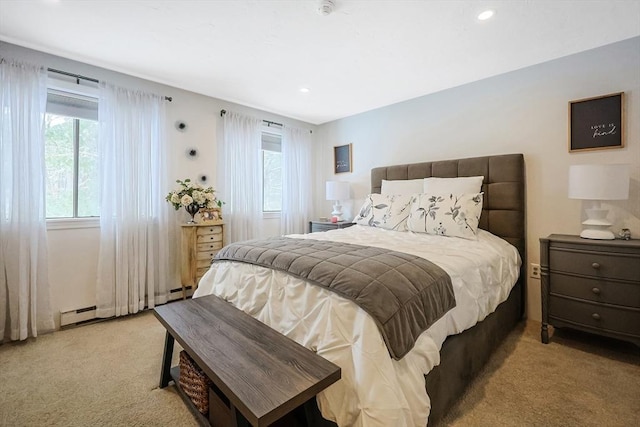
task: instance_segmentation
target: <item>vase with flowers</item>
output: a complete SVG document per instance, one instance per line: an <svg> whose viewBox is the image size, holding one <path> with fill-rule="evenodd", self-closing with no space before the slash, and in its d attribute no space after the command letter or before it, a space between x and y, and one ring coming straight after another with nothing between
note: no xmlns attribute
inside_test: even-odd
<svg viewBox="0 0 640 427"><path fill-rule="evenodd" d="M192 183L190 179L176 180L180 188L169 193L165 200L172 204L176 211L183 207L188 212L191 217L189 224L195 224L194 218L200 209L206 208L210 209L216 207L221 208L224 203L216 197L215 190L211 187L204 187L197 183Z"/></svg>

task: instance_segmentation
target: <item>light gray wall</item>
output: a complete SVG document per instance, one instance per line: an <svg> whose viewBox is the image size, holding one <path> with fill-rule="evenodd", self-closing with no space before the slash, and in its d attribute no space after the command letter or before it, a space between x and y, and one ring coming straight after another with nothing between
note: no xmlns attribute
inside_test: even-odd
<svg viewBox="0 0 640 427"><path fill-rule="evenodd" d="M318 129L319 152L317 156L318 179L316 187L317 216L327 216L331 209L330 202L324 201L324 180L350 180L353 201L344 204L351 218L368 193L370 169L377 166L509 153L523 153L525 157L527 184L527 263L539 263L539 238L552 233L578 234L581 229L582 202L567 198L568 165L592 163L628 163L632 165L631 195L629 200L608 203L615 230L625 227L630 228L635 239L640 237L640 37L628 40L393 105L321 125ZM568 101L576 100L616 92L626 92L626 147L619 149L574 153L568 153ZM333 146L353 143L353 173L334 175L332 167ZM539 280L529 279L528 284L528 317L537 320L541 318Z"/></svg>
<svg viewBox="0 0 640 427"><path fill-rule="evenodd" d="M190 178L195 181L200 174L206 174L210 179L209 184L216 188L216 145L222 131L220 109L230 110L295 127L316 131L316 126L285 117L145 80L102 68L6 43L0 41L0 56L23 61L107 81L116 85L172 97L173 101L167 104L167 137L168 149L167 192L174 187L176 179ZM57 325L59 325L59 312L95 305L95 295L100 229L99 228L48 229L49 267L53 308ZM280 234L279 218L263 219L261 229L265 237ZM175 213L174 232L179 231L179 224L187 221L186 212L179 211ZM179 120L188 123L187 132L176 131L175 124ZM200 155L195 159L187 157L186 150L191 147L198 149ZM175 287L180 287L179 277L174 277ZM178 236L173 235L173 242L178 247Z"/></svg>
<svg viewBox="0 0 640 427"><path fill-rule="evenodd" d="M324 181L331 179L352 181L352 202L344 204L350 216L368 194L370 169L375 166L506 153L524 153L527 171L527 211L528 263L539 261L539 238L552 233L579 233L582 207L580 201L567 199L568 165L586 163L632 163L631 198L627 201L609 203L616 228L629 227L637 238L640 234L640 37L448 90L332 122L317 127L287 118L40 52L0 42L0 55L109 81L116 84L170 96L175 100L168 105L169 181L207 173L215 184L216 144L220 131L219 109L231 109L265 119L314 130L318 146L315 197L318 216L328 216L332 204L324 200ZM49 230L50 277L55 311L84 307L95 304L95 279L98 253L99 229ZM569 154L567 150L567 103L572 100L623 91L626 97L626 147L621 149ZM332 167L333 146L353 143L354 173L334 175ZM528 280L528 313L530 318L540 320L539 284L538 280ZM265 221L265 235L278 234L277 221ZM200 149L200 156L194 161L184 155L187 146ZM178 119L187 122L189 128L186 133L177 132L173 126ZM185 219L176 214L176 223Z"/></svg>

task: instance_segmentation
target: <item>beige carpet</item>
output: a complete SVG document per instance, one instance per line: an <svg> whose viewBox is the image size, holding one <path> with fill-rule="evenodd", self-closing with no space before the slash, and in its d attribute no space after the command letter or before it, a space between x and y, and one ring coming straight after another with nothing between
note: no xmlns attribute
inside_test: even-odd
<svg viewBox="0 0 640 427"><path fill-rule="evenodd" d="M0 426L193 426L197 424L172 387L161 390L157 389L165 331L151 312L141 314L66 330L43 336L25 343L11 343L0 345ZM592 337L573 334L558 334L549 345L542 345L538 339L538 324L532 323L528 327L515 330L492 358L485 370L441 425L455 426L640 426L640 349L610 341L594 341ZM173 357L177 361L177 348Z"/></svg>
<svg viewBox="0 0 640 427"><path fill-rule="evenodd" d="M483 371L441 424L447 426L611 426L640 426L640 349L632 344L593 336L575 331L559 330L547 345L540 343L540 323L530 321L526 327L522 326L512 332L499 349L495 352Z"/></svg>
<svg viewBox="0 0 640 427"><path fill-rule="evenodd" d="M165 332L151 311L140 314L65 330L42 336L24 343L0 345L0 426L197 426L196 421L173 388L158 389Z"/></svg>

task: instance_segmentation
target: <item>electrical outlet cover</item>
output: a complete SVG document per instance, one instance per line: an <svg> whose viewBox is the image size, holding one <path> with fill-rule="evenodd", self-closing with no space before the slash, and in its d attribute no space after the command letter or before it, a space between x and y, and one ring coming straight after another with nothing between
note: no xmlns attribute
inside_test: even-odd
<svg viewBox="0 0 640 427"><path fill-rule="evenodd" d="M538 264L531 263L530 266L530 277L533 278L540 278L540 265Z"/></svg>

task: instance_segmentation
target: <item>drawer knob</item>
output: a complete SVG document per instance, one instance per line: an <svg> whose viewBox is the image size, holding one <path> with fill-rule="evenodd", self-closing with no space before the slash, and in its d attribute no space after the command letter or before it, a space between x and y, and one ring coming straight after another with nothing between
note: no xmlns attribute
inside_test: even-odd
<svg viewBox="0 0 640 427"><path fill-rule="evenodd" d="M595 320L601 320L601 316L597 313L593 313L591 317Z"/></svg>
<svg viewBox="0 0 640 427"><path fill-rule="evenodd" d="M592 262L592 266L591 264L592 268L593 268L597 270L598 269L600 269L600 264L596 262L594 262L593 264Z"/></svg>
<svg viewBox="0 0 640 427"><path fill-rule="evenodd" d="M599 288L595 287L593 289L592 287L592 292L597 295L600 295L601 291Z"/></svg>

